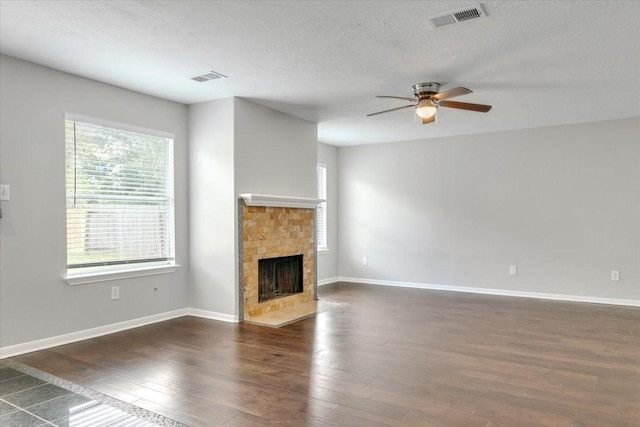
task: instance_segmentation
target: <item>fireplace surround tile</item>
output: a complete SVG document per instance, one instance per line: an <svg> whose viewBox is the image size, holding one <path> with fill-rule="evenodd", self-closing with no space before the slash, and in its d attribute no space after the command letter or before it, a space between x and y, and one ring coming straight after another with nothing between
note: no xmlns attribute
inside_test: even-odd
<svg viewBox="0 0 640 427"><path fill-rule="evenodd" d="M241 234L240 255L241 263L240 268L243 321L271 326L280 326L314 314L316 309L315 293L315 210L310 208L275 207L269 206L248 206L241 200L240 205ZM269 300L260 303L258 295L258 260L267 258L282 257L293 255L303 255L303 292Z"/></svg>

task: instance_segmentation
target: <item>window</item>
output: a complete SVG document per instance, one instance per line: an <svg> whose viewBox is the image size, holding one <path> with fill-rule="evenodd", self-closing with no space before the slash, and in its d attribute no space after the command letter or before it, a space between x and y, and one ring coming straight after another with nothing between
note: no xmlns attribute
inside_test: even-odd
<svg viewBox="0 0 640 427"><path fill-rule="evenodd" d="M74 276L87 276L146 269L174 265L173 136L151 131L138 131L126 126L108 127L101 124L67 116L65 122L66 178L67 261L67 281L71 284Z"/></svg>
<svg viewBox="0 0 640 427"><path fill-rule="evenodd" d="M317 167L317 198L323 201L317 207L316 222L317 249L321 251L324 250L328 250L327 241L327 190L326 169L326 165L319 164Z"/></svg>

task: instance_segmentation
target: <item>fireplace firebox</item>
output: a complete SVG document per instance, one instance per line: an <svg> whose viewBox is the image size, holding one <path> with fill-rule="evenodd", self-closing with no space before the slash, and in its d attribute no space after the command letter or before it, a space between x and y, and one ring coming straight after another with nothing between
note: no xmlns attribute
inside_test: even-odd
<svg viewBox="0 0 640 427"><path fill-rule="evenodd" d="M297 255L280 257L263 259L258 260L259 286L259 302L262 302L303 292L303 254Z"/></svg>

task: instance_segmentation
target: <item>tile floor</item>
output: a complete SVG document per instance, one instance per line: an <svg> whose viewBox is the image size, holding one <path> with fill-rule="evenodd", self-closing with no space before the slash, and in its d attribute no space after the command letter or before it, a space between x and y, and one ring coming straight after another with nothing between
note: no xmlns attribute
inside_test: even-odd
<svg viewBox="0 0 640 427"><path fill-rule="evenodd" d="M63 427L119 427L180 426L181 424L125 403L114 400L29 367L3 360L0 364L0 427L58 426Z"/></svg>

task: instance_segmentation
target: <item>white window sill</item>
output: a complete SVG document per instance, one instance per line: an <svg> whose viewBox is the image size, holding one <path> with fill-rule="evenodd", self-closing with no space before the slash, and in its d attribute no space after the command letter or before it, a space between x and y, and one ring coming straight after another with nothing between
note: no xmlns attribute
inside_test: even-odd
<svg viewBox="0 0 640 427"><path fill-rule="evenodd" d="M67 275L64 279L68 285L77 285L108 281L130 278L172 273L175 272L180 265L173 264L171 265L154 266L131 269L116 270L108 272L96 272Z"/></svg>
<svg viewBox="0 0 640 427"><path fill-rule="evenodd" d="M327 248L323 248L325 249L317 249L317 253L320 254L322 254L329 253L331 250Z"/></svg>

